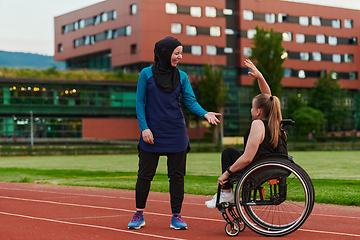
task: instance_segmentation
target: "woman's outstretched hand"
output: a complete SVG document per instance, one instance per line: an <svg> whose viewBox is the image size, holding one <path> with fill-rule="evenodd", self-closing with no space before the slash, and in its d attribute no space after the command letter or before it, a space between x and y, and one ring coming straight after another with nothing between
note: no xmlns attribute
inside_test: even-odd
<svg viewBox="0 0 360 240"><path fill-rule="evenodd" d="M204 117L210 124L218 125L216 124L220 122L220 121L217 117L217 116L221 116L221 114L219 113L209 112L205 114Z"/></svg>
<svg viewBox="0 0 360 240"><path fill-rule="evenodd" d="M250 69L251 69L251 72L248 72L249 75L255 78L259 78L263 76L262 75L261 73L256 67L250 59L246 59L244 62L246 66Z"/></svg>

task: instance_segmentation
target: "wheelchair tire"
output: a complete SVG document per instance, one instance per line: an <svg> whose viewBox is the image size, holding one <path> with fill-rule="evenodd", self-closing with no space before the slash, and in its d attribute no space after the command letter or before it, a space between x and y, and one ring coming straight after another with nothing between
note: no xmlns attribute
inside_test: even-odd
<svg viewBox="0 0 360 240"><path fill-rule="evenodd" d="M313 208L315 195L313 185L310 178L303 168L297 165L288 161L279 159L268 159L257 163L247 169L243 174L236 187L235 198L236 208L240 217L249 228L258 233L265 236L283 236L291 233L296 230L303 224L310 214Z"/></svg>

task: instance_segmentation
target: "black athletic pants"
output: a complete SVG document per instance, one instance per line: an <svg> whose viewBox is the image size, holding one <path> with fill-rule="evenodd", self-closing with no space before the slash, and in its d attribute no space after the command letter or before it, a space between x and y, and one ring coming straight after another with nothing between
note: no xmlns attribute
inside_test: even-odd
<svg viewBox="0 0 360 240"><path fill-rule="evenodd" d="M222 173L224 173L227 169L230 166L235 163L235 162L243 153L243 151L239 151L235 149L231 148L227 148L222 152L221 161L222 169ZM225 183L223 187L223 189L229 189L233 187L232 184L228 183ZM243 169L242 169L238 171L239 173L243 172Z"/></svg>
<svg viewBox="0 0 360 240"><path fill-rule="evenodd" d="M138 176L136 186L136 208L143 209L145 208L148 195L150 190L150 186L157 169L159 158L162 154L167 156L167 162L168 174L170 189L170 198L172 213L180 213L184 196L184 179L186 168L186 164L187 148L185 151L177 153L170 153L164 154L147 152L142 149L138 146L139 154L139 165Z"/></svg>

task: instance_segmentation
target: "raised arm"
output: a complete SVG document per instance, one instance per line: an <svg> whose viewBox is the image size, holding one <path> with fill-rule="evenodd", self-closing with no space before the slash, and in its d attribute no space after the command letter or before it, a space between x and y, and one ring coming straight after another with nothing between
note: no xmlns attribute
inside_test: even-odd
<svg viewBox="0 0 360 240"><path fill-rule="evenodd" d="M251 72L248 72L249 75L255 78L257 78L258 83L261 93L267 94L271 95L271 91L270 88L265 79L261 73L256 67L251 60L247 59L244 62L246 66L250 69L251 69Z"/></svg>

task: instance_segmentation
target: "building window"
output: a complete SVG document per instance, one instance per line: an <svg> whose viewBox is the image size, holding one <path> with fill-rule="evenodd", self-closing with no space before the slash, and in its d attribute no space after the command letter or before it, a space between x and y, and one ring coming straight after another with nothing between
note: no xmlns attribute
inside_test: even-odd
<svg viewBox="0 0 360 240"><path fill-rule="evenodd" d="M219 37L221 34L221 28L217 26L214 26L210 27L210 36L212 36Z"/></svg>
<svg viewBox="0 0 360 240"><path fill-rule="evenodd" d="M101 20L101 16L99 15L95 17L94 18L94 25L98 25L99 24Z"/></svg>
<svg viewBox="0 0 360 240"><path fill-rule="evenodd" d="M104 33L106 34L106 39L112 39L113 37L113 31L112 30L108 30Z"/></svg>
<svg viewBox="0 0 360 240"><path fill-rule="evenodd" d="M298 78L304 79L305 77L306 79L306 75L304 70L299 70L298 73Z"/></svg>
<svg viewBox="0 0 360 240"><path fill-rule="evenodd" d="M186 26L186 31L187 35L192 36L196 36L197 34L197 32L196 27L192 26Z"/></svg>
<svg viewBox="0 0 360 240"><path fill-rule="evenodd" d="M304 16L300 16L302 17L299 17L299 24L302 26L308 26L309 24L309 18Z"/></svg>
<svg viewBox="0 0 360 240"><path fill-rule="evenodd" d="M328 40L329 45L336 46L337 44L337 37L334 37L330 36L329 35Z"/></svg>
<svg viewBox="0 0 360 240"><path fill-rule="evenodd" d="M331 74L331 78L335 80L336 79L338 78L338 74L334 71L332 71Z"/></svg>
<svg viewBox="0 0 360 240"><path fill-rule="evenodd" d="M206 47L206 51L208 55L215 55L217 54L217 50L216 46L212 45L207 45Z"/></svg>
<svg viewBox="0 0 360 240"><path fill-rule="evenodd" d="M319 35L316 35L316 43L320 44L324 44L325 42L325 35L321 34L317 34Z"/></svg>
<svg viewBox="0 0 360 240"><path fill-rule="evenodd" d="M200 19L201 15L201 7L190 7L190 15L193 17L199 17Z"/></svg>
<svg viewBox="0 0 360 240"><path fill-rule="evenodd" d="M252 49L248 47L244 47L243 50L245 56L248 57L252 54Z"/></svg>
<svg viewBox="0 0 360 240"><path fill-rule="evenodd" d="M81 19L80 21L79 19L79 28L84 28L85 26L85 20Z"/></svg>
<svg viewBox="0 0 360 240"><path fill-rule="evenodd" d="M291 77L292 75L292 69L285 69L284 72L284 77Z"/></svg>
<svg viewBox="0 0 360 240"><path fill-rule="evenodd" d="M108 19L108 14L106 13L102 13L101 16L101 22L106 22Z"/></svg>
<svg viewBox="0 0 360 240"><path fill-rule="evenodd" d="M339 54L333 54L332 57L332 61L335 63L341 63L341 55Z"/></svg>
<svg viewBox="0 0 360 240"><path fill-rule="evenodd" d="M95 44L95 35L92 35L90 38L90 44L93 44L91 45Z"/></svg>
<svg viewBox="0 0 360 240"><path fill-rule="evenodd" d="M353 54L344 54L344 62L348 63L352 63L354 61L354 57Z"/></svg>
<svg viewBox="0 0 360 240"><path fill-rule="evenodd" d="M191 46L191 53L194 55L202 55L202 47L200 46Z"/></svg>
<svg viewBox="0 0 360 240"><path fill-rule="evenodd" d="M130 36L131 34L131 30L132 32L131 27L132 26L126 26L125 29L125 36Z"/></svg>
<svg viewBox="0 0 360 240"><path fill-rule="evenodd" d="M205 16L208 17L216 17L216 8L214 7L207 7L209 6L205 7Z"/></svg>
<svg viewBox="0 0 360 240"><path fill-rule="evenodd" d="M228 54L232 54L233 52L233 48L227 47L224 48L224 53Z"/></svg>
<svg viewBox="0 0 360 240"><path fill-rule="evenodd" d="M165 8L166 6L166 13L171 14L177 14L177 5L174 3L166 3Z"/></svg>
<svg viewBox="0 0 360 240"><path fill-rule="evenodd" d="M223 9L223 14L226 15L230 15L228 16L233 15L233 10L231 9Z"/></svg>
<svg viewBox="0 0 360 240"><path fill-rule="evenodd" d="M311 20L311 24L314 26L321 26L321 18L318 16L313 16Z"/></svg>
<svg viewBox="0 0 360 240"><path fill-rule="evenodd" d="M132 54L136 54L137 52L137 45L136 44L132 44L130 47L130 53Z"/></svg>
<svg viewBox="0 0 360 240"><path fill-rule="evenodd" d="M332 26L333 28L337 28L337 29L341 28L341 22L338 18L338 20L332 20Z"/></svg>
<svg viewBox="0 0 360 240"><path fill-rule="evenodd" d="M62 52L63 51L63 47L62 44L58 44L58 52Z"/></svg>
<svg viewBox="0 0 360 240"><path fill-rule="evenodd" d="M307 52L300 52L300 59L304 61L308 61L309 59L309 53Z"/></svg>
<svg viewBox="0 0 360 240"><path fill-rule="evenodd" d="M79 26L78 22L74 22L76 23L73 23L73 29L76 30L77 30Z"/></svg>
<svg viewBox="0 0 360 240"><path fill-rule="evenodd" d="M278 22L280 23L289 21L288 20L287 14L281 13L279 13L278 16Z"/></svg>
<svg viewBox="0 0 360 240"><path fill-rule="evenodd" d="M315 61L321 61L321 53L319 52L313 52L312 55L312 59Z"/></svg>
<svg viewBox="0 0 360 240"><path fill-rule="evenodd" d="M304 43L305 41L305 35L303 34L296 34L296 42L299 43Z"/></svg>
<svg viewBox="0 0 360 240"><path fill-rule="evenodd" d="M182 25L179 23L172 23L171 26L171 33L176 34L181 34L182 30Z"/></svg>
<svg viewBox="0 0 360 240"><path fill-rule="evenodd" d="M357 45L357 38L355 37L350 37L349 40L349 44L352 45Z"/></svg>
<svg viewBox="0 0 360 240"><path fill-rule="evenodd" d="M132 4L130 7L130 13L131 15L135 15L137 12L137 5L136 4Z"/></svg>
<svg viewBox="0 0 360 240"><path fill-rule="evenodd" d="M357 78L357 72L350 72L349 75L349 79L352 80L356 80Z"/></svg>
<svg viewBox="0 0 360 240"><path fill-rule="evenodd" d="M117 13L115 9L113 12L112 10L112 18L114 21L117 17Z"/></svg>
<svg viewBox="0 0 360 240"><path fill-rule="evenodd" d="M344 27L347 28L353 28L353 20L349 19L345 19L344 22Z"/></svg>
<svg viewBox="0 0 360 240"><path fill-rule="evenodd" d="M275 14L265 14L265 21L268 23L275 23Z"/></svg>
<svg viewBox="0 0 360 240"><path fill-rule="evenodd" d="M80 43L79 45L79 39L75 39L74 42L74 46L75 48L79 47Z"/></svg>
<svg viewBox="0 0 360 240"><path fill-rule="evenodd" d="M225 29L224 33L227 35L234 35L235 34L234 30L230 29Z"/></svg>
<svg viewBox="0 0 360 240"><path fill-rule="evenodd" d="M90 37L89 36L85 36L84 39L84 45L89 45L90 43Z"/></svg>
<svg viewBox="0 0 360 240"><path fill-rule="evenodd" d="M292 33L290 32L284 32L282 35L283 41L289 42L292 41Z"/></svg>
<svg viewBox="0 0 360 240"><path fill-rule="evenodd" d="M252 39L253 39L256 33L256 30L254 29L249 29L247 32L247 38Z"/></svg>
<svg viewBox="0 0 360 240"><path fill-rule="evenodd" d="M65 34L68 32L68 26L66 25L67 26L63 26L62 29L62 33Z"/></svg>
<svg viewBox="0 0 360 240"><path fill-rule="evenodd" d="M253 20L253 12L249 10L243 10L243 19L246 20Z"/></svg>

